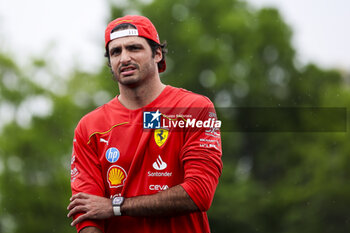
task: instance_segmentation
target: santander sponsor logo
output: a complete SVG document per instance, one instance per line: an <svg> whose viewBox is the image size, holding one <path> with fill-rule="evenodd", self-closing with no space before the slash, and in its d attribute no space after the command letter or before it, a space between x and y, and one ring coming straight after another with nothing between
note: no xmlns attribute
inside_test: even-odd
<svg viewBox="0 0 350 233"><path fill-rule="evenodd" d="M153 168L156 170L160 170L158 171L163 170L167 167L167 165L162 159L160 155L159 155L156 161L156 162L153 163Z"/></svg>
<svg viewBox="0 0 350 233"><path fill-rule="evenodd" d="M170 177L172 176L172 172L164 171L162 171L168 167L167 163L165 163L162 159L160 155L159 154L156 160L152 165L152 167L156 170L157 170L156 172L152 171L148 171L148 176L151 177Z"/></svg>

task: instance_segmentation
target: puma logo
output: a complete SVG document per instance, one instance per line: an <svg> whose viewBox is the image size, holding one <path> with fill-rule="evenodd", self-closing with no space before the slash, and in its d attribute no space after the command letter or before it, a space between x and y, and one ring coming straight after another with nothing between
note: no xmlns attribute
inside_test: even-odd
<svg viewBox="0 0 350 233"><path fill-rule="evenodd" d="M108 146L108 141L102 138L100 138L100 142L106 143Z"/></svg>

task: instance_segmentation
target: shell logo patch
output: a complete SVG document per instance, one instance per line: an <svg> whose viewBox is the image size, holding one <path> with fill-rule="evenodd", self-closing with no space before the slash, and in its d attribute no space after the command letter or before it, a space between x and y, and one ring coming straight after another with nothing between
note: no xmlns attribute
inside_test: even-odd
<svg viewBox="0 0 350 233"><path fill-rule="evenodd" d="M115 165L110 167L107 173L107 180L109 184L110 188L117 188L123 186L127 177L127 174L123 168L119 166Z"/></svg>
<svg viewBox="0 0 350 233"><path fill-rule="evenodd" d="M165 143L168 137L169 131L166 129L162 129L162 128L160 129L156 129L154 132L154 137L156 144L160 147Z"/></svg>

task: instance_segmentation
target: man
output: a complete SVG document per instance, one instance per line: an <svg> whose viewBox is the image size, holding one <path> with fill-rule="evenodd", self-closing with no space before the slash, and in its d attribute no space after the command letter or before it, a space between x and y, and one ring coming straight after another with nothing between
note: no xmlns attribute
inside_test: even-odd
<svg viewBox="0 0 350 233"><path fill-rule="evenodd" d="M203 96L181 89L164 85L160 80L159 73L166 69L164 46L160 42L155 27L147 18L140 16L125 16L109 23L105 32L105 45L111 71L119 86L120 94L111 101L83 117L76 128L71 165L71 186L73 195L70 200L68 217L74 217L72 224L80 233L119 232L210 232L206 211L210 207L222 168L220 134L217 128L209 124L217 118L211 101ZM161 117L170 124L161 126ZM175 127L175 121L181 121Z"/></svg>

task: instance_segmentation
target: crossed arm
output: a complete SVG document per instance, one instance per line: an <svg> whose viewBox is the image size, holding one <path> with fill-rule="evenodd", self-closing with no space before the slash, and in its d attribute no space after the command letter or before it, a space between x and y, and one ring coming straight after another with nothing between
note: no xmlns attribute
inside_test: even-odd
<svg viewBox="0 0 350 233"><path fill-rule="evenodd" d="M121 208L122 215L133 216L164 216L169 215L173 216L191 212L199 211L199 209L180 184L167 190L152 195L140 196L130 198L126 198ZM68 217L71 217L79 213L84 213L73 221L71 225L73 226L87 219L107 219L113 216L112 201L108 198L83 193L79 193L71 197L70 202L67 209L69 210ZM79 233L100 233L99 229L92 227L86 227Z"/></svg>

